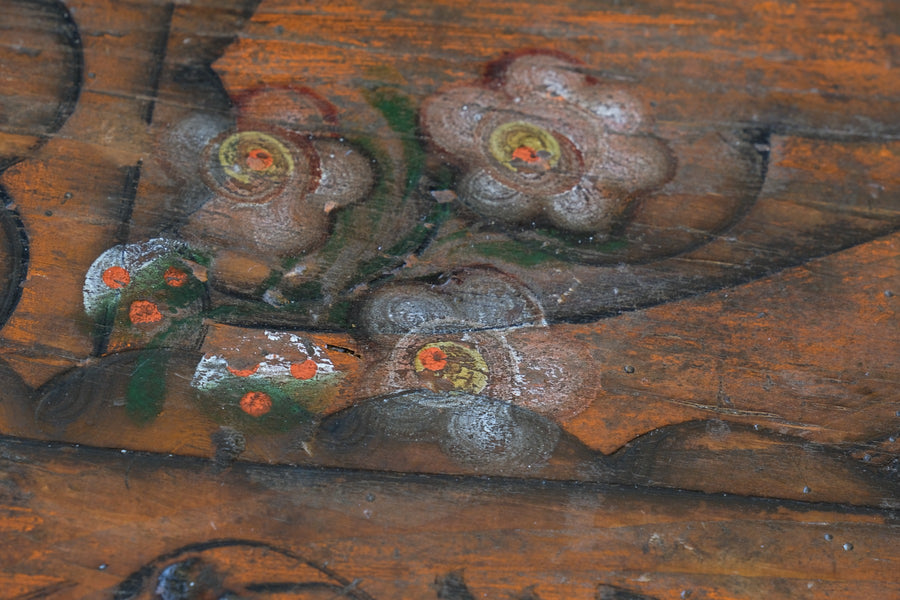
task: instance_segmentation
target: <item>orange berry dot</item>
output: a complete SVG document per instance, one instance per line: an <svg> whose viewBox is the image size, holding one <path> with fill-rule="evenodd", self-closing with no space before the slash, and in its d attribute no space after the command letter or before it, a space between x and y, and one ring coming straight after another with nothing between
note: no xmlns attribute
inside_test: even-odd
<svg viewBox="0 0 900 600"><path fill-rule="evenodd" d="M230 366L226 366L227 370L232 374L239 377L248 377L256 373L260 366L260 364L258 363L251 368L247 369L234 369Z"/></svg>
<svg viewBox="0 0 900 600"><path fill-rule="evenodd" d="M132 323L139 324L154 323L163 319L163 316L156 305L152 302L144 300L136 300L130 306L129 313L129 317Z"/></svg>
<svg viewBox="0 0 900 600"><path fill-rule="evenodd" d="M272 407L272 401L270 396L264 392L256 391L250 391L243 395L240 401L240 406L243 411L249 415L255 417L259 417L269 412Z"/></svg>
<svg viewBox="0 0 900 600"><path fill-rule="evenodd" d="M417 358L424 368L431 371L438 371L444 369L447 364L447 356L444 351L437 347L428 347L423 349L418 353Z"/></svg>
<svg viewBox="0 0 900 600"><path fill-rule="evenodd" d="M163 277L166 284L173 287L180 287L188 282L188 274L181 270L171 265L164 273Z"/></svg>
<svg viewBox="0 0 900 600"><path fill-rule="evenodd" d="M290 373L294 378L302 380L307 380L312 378L316 374L318 367L317 363L312 360L308 359L301 363L293 363L290 367Z"/></svg>
<svg viewBox="0 0 900 600"><path fill-rule="evenodd" d="M513 158L521 160L527 163L534 163L540 161L541 157L536 153L534 149L527 146L520 146L513 151Z"/></svg>
<svg viewBox="0 0 900 600"><path fill-rule="evenodd" d="M265 150L260 148L256 148L249 151L246 160L246 164L251 170L258 171L262 171L267 169L272 166L274 160L271 154Z"/></svg>
<svg viewBox="0 0 900 600"><path fill-rule="evenodd" d="M103 272L102 277L103 282L111 289L119 289L129 284L130 282L130 275L127 270L120 266L113 266L108 268Z"/></svg>

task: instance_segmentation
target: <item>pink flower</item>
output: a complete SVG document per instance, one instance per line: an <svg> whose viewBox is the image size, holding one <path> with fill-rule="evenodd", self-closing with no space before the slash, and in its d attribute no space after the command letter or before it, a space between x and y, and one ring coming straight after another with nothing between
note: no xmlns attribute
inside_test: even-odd
<svg viewBox="0 0 900 600"><path fill-rule="evenodd" d="M480 84L450 88L426 100L422 110L422 125L434 144L463 170L456 192L462 202L483 218L511 224L545 221L565 231L602 235L622 216L631 201L663 186L675 173L675 158L665 142L649 133L650 122L640 101L620 86L599 83L572 59L557 53L521 53L494 65L490 76Z"/></svg>
<svg viewBox="0 0 900 600"><path fill-rule="evenodd" d="M173 174L185 181L184 193L196 208L180 231L185 239L200 247L224 248L256 257L273 256L277 257L294 256L313 250L327 238L332 210L362 200L372 187L373 175L369 158L330 132L336 123L334 107L308 90L283 88L248 93L236 100L237 116L236 127L220 116L200 114L179 124L167 137L168 162Z"/></svg>

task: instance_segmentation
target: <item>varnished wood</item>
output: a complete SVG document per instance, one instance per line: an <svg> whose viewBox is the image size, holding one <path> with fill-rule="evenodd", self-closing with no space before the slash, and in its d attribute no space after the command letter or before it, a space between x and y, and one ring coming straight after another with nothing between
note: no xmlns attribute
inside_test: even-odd
<svg viewBox="0 0 900 600"><path fill-rule="evenodd" d="M174 588L191 580L208 595L386 598L870 598L900 595L896 564L900 355L900 161L897 70L900 16L890 0L708 3L691 0L585 3L347 1L314 6L294 1L0 0L0 190L5 206L0 223L0 457L4 482L0 495L0 598L203 598ZM605 86L639 97L646 121L618 139L658 168L658 181L631 193L603 243L538 212L534 223L479 212L464 183L493 149L459 153L452 139L452 94L500 103L487 109L578 136L577 111L513 98L517 67L544 61L576 79L574 96ZM289 186L248 202L300 204L294 213L234 206L215 176L234 131L260 131L293 147ZM125 287L106 317L90 312L85 292L100 256L133 251L133 286L116 271L107 288ZM429 299L445 319L440 324L383 320L389 302L404 295ZM244 397L266 355L280 353L284 372L264 396ZM141 252L176 261L157 288L137 286ZM323 383L298 412L279 404L277 393L306 395L305 380ZM218 368L238 387L202 389L203 364ZM462 360L469 379L451 379L442 360ZM164 304L177 287L188 301ZM315 179L326 172L344 188ZM430 347L436 364L421 366Z"/></svg>
<svg viewBox="0 0 900 600"><path fill-rule="evenodd" d="M9 494L5 531L9 541L3 562L13 567L4 584L14 597L86 597L105 595L146 564L151 565L139 594L118 593L120 598L152 598L157 557L201 540L246 540L294 550L297 554L340 575L350 586L376 598L528 597L593 599L601 586L615 586L656 599L686 595L751 599L763 595L816 598L890 596L899 592L894 572L883 565L896 561L896 524L881 512L812 504L765 501L581 484L317 471L238 465L225 474L213 472L207 462L85 449L63 450L13 442L4 445L5 488ZM209 561L231 582L291 581L311 575L270 551L259 556L246 545ZM460 573L470 593L441 593L436 581L452 573ZM30 499L20 497L25 490L34 490Z"/></svg>

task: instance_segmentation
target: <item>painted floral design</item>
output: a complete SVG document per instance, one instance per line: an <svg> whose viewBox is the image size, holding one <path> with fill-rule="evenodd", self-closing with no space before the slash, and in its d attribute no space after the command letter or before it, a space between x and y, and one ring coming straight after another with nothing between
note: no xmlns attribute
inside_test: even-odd
<svg viewBox="0 0 900 600"><path fill-rule="evenodd" d="M114 246L103 253L96 259L87 272L83 288L83 301L86 313L95 321L96 334L104 339L103 350L110 351L146 346L159 336L166 337L166 345L173 346L186 339L195 339L199 334L195 326L184 328L179 325L196 318L203 312L207 292L205 283L206 269L193 259L203 260L182 242L161 237L148 241Z"/></svg>
<svg viewBox="0 0 900 600"><path fill-rule="evenodd" d="M633 200L663 186L674 174L676 162L665 142L650 133L650 120L641 102L622 87L599 83L572 59L559 54L529 52L492 65L490 77L481 84L450 88L428 99L422 108L422 125L434 144L464 170L456 191L461 201L484 219L514 224L546 221L561 230L599 235L609 230Z"/></svg>
<svg viewBox="0 0 900 600"><path fill-rule="evenodd" d="M308 337L285 331L245 329L213 324L204 342L205 353L196 368L190 385L196 389L202 405L208 408L215 418L233 425L260 426L270 429L284 430L309 421L327 404L327 398L335 392L333 387L343 376L320 343Z"/></svg>
<svg viewBox="0 0 900 600"><path fill-rule="evenodd" d="M534 473L545 466L561 440L561 428L551 420L522 407L490 397L458 390L451 393L417 389L370 399L326 417L311 444L317 455L321 450L339 454L342 463L369 469L385 460L401 463L419 452L412 444L436 447L454 463L482 473L508 473L510 468Z"/></svg>
<svg viewBox="0 0 900 600"><path fill-rule="evenodd" d="M579 341L556 339L552 327L525 327L449 333L434 333L429 326L422 332L413 332L399 340L385 363L384 380L375 388L376 394L394 394L409 390L426 390L439 394L474 394L513 404L555 420L569 420L590 405L601 386L599 365L591 363L589 347Z"/></svg>
<svg viewBox="0 0 900 600"><path fill-rule="evenodd" d="M235 100L238 114L236 125L219 115L198 114L174 127L164 141L170 173L184 183L189 205L196 208L180 231L185 240L199 247L224 248L261 259L294 256L313 250L327 238L331 211L363 199L372 186L373 174L369 158L330 132L337 121L335 107L306 89L275 89L249 93Z"/></svg>
<svg viewBox="0 0 900 600"><path fill-rule="evenodd" d="M377 288L365 298L360 311L360 324L368 334L405 334L411 332L463 331L468 329L495 328L545 324L542 308L532 292L519 280L495 269L482 266L471 266L457 269L441 275L438 280L427 283L419 281L396 281Z"/></svg>
<svg viewBox="0 0 900 600"><path fill-rule="evenodd" d="M154 283L165 284L165 272L170 268L174 268L173 261L179 261L185 249L185 245L173 240L160 238L138 243L118 245L105 251L93 262L86 275L83 290L83 304L88 315L98 318L130 291ZM151 270L158 271L159 278L147 277ZM152 278L160 281L150 282Z"/></svg>

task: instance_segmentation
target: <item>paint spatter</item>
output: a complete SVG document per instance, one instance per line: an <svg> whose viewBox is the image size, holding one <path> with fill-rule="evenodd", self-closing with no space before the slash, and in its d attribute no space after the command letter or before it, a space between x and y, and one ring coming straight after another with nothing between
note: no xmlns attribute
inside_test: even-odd
<svg viewBox="0 0 900 600"><path fill-rule="evenodd" d="M253 417L260 417L268 413L272 410L272 399L270 395L260 391L249 391L242 396L240 400L240 407L244 412Z"/></svg>
<svg viewBox="0 0 900 600"><path fill-rule="evenodd" d="M111 289L120 289L126 286L130 283L131 279L130 275L127 270L120 266L115 265L105 269L102 275L102 280L105 285Z"/></svg>
<svg viewBox="0 0 900 600"><path fill-rule="evenodd" d="M313 378L318 371L318 365L314 360L308 359L300 363L292 363L290 367L290 373L295 379L302 380L308 380Z"/></svg>
<svg viewBox="0 0 900 600"><path fill-rule="evenodd" d="M137 300L132 302L129 308L129 319L134 324L150 324L158 322L162 320L163 316L156 304L150 301L144 300Z"/></svg>

